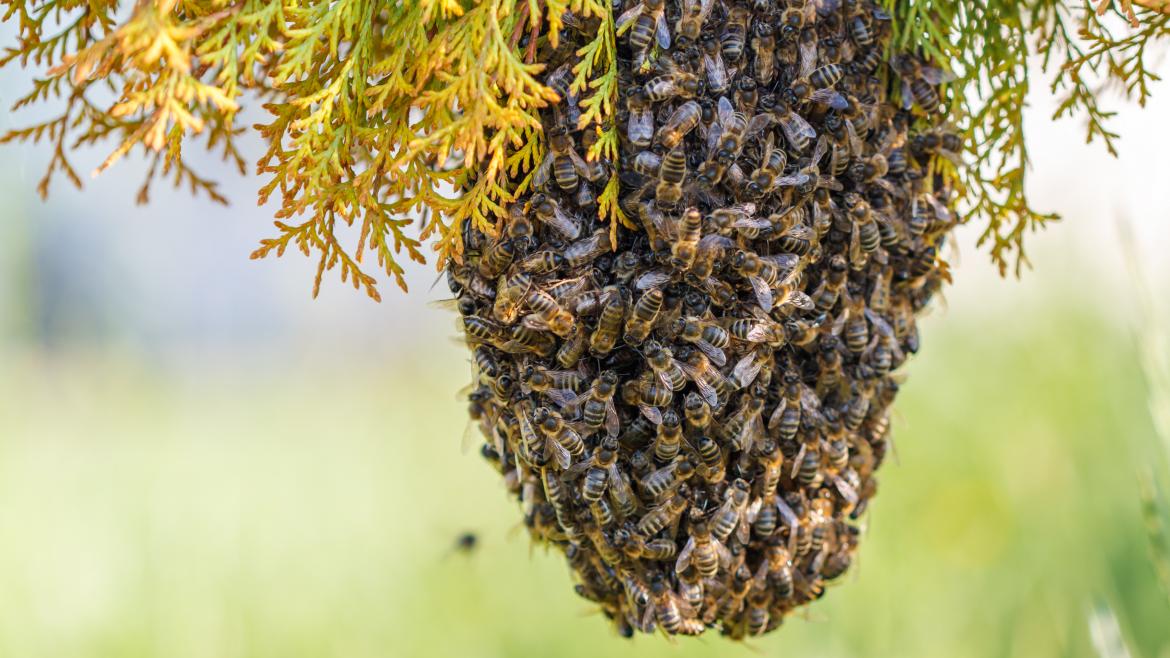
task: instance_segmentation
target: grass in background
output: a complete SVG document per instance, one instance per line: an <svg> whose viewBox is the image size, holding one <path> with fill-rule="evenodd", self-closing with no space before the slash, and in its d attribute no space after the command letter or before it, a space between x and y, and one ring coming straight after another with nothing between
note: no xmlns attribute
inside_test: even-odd
<svg viewBox="0 0 1170 658"><path fill-rule="evenodd" d="M464 406L452 399L466 376L459 351L439 350L430 364L365 360L344 371L307 358L296 372L220 364L182 375L141 367L130 359L7 357L0 389L0 655L33 658L119 657L214 658L250 657L559 656L752 655L715 638L671 646L659 637L622 641L571 592L568 572L557 556L529 548L524 533L510 533L519 516L494 473L474 454L460 454ZM925 352L911 364L895 434L900 462L886 465L856 568L804 617L790 618L780 632L753 643L771 656L1093 656L1085 603L1102 595L1117 613L1135 656L1156 656L1167 640L1165 605L1148 554L1133 465L1141 452L1131 441L1151 432L1137 360L1126 337L1074 313L1055 308L1028 314L1034 322L1003 315L971 322L925 321ZM478 531L482 544L471 556L453 553L453 540L466 529Z"/></svg>

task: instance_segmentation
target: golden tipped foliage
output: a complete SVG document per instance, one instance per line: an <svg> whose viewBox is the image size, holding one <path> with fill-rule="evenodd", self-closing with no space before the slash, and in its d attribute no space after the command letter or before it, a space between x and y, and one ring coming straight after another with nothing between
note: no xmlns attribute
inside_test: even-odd
<svg viewBox="0 0 1170 658"><path fill-rule="evenodd" d="M252 257L283 253L290 245L319 259L314 292L328 269L378 299L376 279L365 267L369 251L380 269L405 288L398 256L423 261L422 242L432 241L441 267L448 258L461 258L458 228L466 220L491 231L510 203L525 190L546 152L538 112L557 98L544 83L540 52L555 47L568 10L593 33L574 68L571 89L581 98L582 122L598 132L586 156L617 162L619 135L613 117L618 99L613 4L602 0L450 0L298 2L291 0L140 0L129 9L110 0L3 0L3 19L17 24L17 41L0 56L0 66L16 62L43 72L14 109L58 98L64 106L48 120L8 132L1 141L45 141L52 145L52 158L37 190L44 196L55 174L82 185L69 153L77 147L113 144L100 172L139 145L151 163L138 200L146 202L151 181L158 174L225 203L214 181L193 171L181 158L184 137L196 134L243 171L244 159L235 147L235 117L245 100L260 98L271 119L254 127L269 143L256 168L266 178L259 201L279 196L275 237L263 240ZM983 239L1001 270L1026 263L1022 236L1056 217L1034 211L1025 194L1028 149L1022 133L1022 109L1031 82L1025 63L1030 49L1055 73L1053 88L1064 97L1056 116L1085 116L1089 139L1100 136L1113 153L1116 135L1107 125L1113 113L1101 107L1099 92L1108 88L1144 103L1155 75L1146 67L1151 45L1170 29L1162 0L1011 1L887 0L899 33L898 49L912 45L959 76L950 86L949 110L967 134L980 166L949 172L961 185L968 215L987 218ZM602 216L629 225L617 204L618 180L612 176L597 199ZM357 227L356 238L344 243L338 223Z"/></svg>
<svg viewBox="0 0 1170 658"><path fill-rule="evenodd" d="M1017 274L1027 262L1023 235L1059 218L1054 214L1038 212L1028 200L1025 182L1030 162L1023 127L1023 111L1032 82L1027 65L1030 54L1040 55L1044 70L1052 74L1051 89L1061 100L1053 118L1079 116L1085 118L1088 142L1099 137L1114 156L1116 134L1108 126L1115 113L1102 106L1103 92L1113 92L1144 105L1149 95L1149 84L1159 77L1149 69L1156 45L1170 35L1170 17L1162 0L1026 0L996 0L974 3L963 0L887 0L898 34L894 47L916 46L939 67L951 70L957 78L949 84L949 112L967 136L975 166L950 172L959 181L966 215L986 222L980 243L989 245L990 254L1002 273L1012 266Z"/></svg>

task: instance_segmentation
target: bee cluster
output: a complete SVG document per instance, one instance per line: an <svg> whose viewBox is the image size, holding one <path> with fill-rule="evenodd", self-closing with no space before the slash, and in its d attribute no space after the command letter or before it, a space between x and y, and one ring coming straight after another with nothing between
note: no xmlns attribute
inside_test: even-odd
<svg viewBox="0 0 1170 658"><path fill-rule="evenodd" d="M956 158L963 145L942 123L937 72L912 53L885 57L891 31L889 17L872 1L629 0L615 3L619 34L621 169L580 157L595 130L578 130L568 73L585 23L567 15L561 49L548 55L550 83L563 98L545 117L550 152L528 196L513 205L497 236L464 226L465 260L447 270L477 370L470 410L487 440L481 450L520 501L533 538L562 549L576 576L578 594L598 604L624 636L636 631L696 635L711 627L738 639L775 629L789 611L816 599L848 569L859 540L858 523L877 487L874 473L889 452L889 408L899 388L892 374L919 345L915 317L947 277L937 252L954 224L943 179L931 173L933 157ZM619 231L616 246L597 214L592 187L612 172L621 177L624 210L641 221L643 231Z"/></svg>

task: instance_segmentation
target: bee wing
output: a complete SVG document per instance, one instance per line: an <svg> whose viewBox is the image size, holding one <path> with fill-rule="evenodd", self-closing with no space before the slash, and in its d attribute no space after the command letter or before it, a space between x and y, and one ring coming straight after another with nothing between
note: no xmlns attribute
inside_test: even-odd
<svg viewBox="0 0 1170 658"><path fill-rule="evenodd" d="M643 10L643 3L639 2L619 16L616 22L616 31L619 36L632 26L633 22L639 18Z"/></svg>
<svg viewBox="0 0 1170 658"><path fill-rule="evenodd" d="M618 435L620 430L620 420L612 399L607 402L606 411L606 417L604 423L607 432L610 437L614 437Z"/></svg>
<svg viewBox="0 0 1170 658"><path fill-rule="evenodd" d="M810 297L805 292L793 290L785 300L784 304L793 306L801 310L807 311L815 309L815 305Z"/></svg>
<svg viewBox="0 0 1170 658"><path fill-rule="evenodd" d="M730 238L717 234L712 233L706 235L701 238L698 244L698 251L701 253L706 253L712 250L719 249L728 249L735 244Z"/></svg>
<svg viewBox="0 0 1170 658"><path fill-rule="evenodd" d="M521 322L522 325L528 328L539 331L549 331L549 326L546 320L537 314L533 313L525 316Z"/></svg>
<svg viewBox="0 0 1170 658"><path fill-rule="evenodd" d="M763 310L770 311L774 306L774 300L773 291L764 280L756 276L749 276L748 279L752 287L758 303Z"/></svg>
<svg viewBox="0 0 1170 658"><path fill-rule="evenodd" d="M666 50L670 48L671 42L671 35L666 21L664 12L659 12L656 21L656 37L658 45L662 50Z"/></svg>
<svg viewBox="0 0 1170 658"><path fill-rule="evenodd" d="M852 225L849 249L849 259L851 263L862 263L863 253L860 243L859 232L859 224L855 222ZM846 316L842 315L838 319L842 319Z"/></svg>
<svg viewBox="0 0 1170 658"><path fill-rule="evenodd" d="M799 263L800 257L795 254L786 253L763 256L759 258L772 264L778 269L784 272L786 276L794 271ZM790 229L785 234L803 239L811 239L811 229L803 224L799 224Z"/></svg>
<svg viewBox="0 0 1170 658"><path fill-rule="evenodd" d="M802 40L799 47L800 64L799 77L804 78L811 74L815 68L817 60L817 43L815 40L811 42L806 42Z"/></svg>
<svg viewBox="0 0 1170 658"><path fill-rule="evenodd" d="M756 377L761 369L763 364L763 360L757 358L756 352L752 352L742 358L733 368L732 375L738 382L742 383L742 387L747 387Z"/></svg>
<svg viewBox="0 0 1170 658"><path fill-rule="evenodd" d="M790 475L791 478L796 478L797 475L804 457L807 451L807 444L802 442L799 450L793 461L793 466Z"/></svg>
<svg viewBox="0 0 1170 658"><path fill-rule="evenodd" d="M588 163L577 153L575 149L570 148L568 151L568 156L579 175L587 180L594 181L598 180L604 173L603 169L598 162Z"/></svg>
<svg viewBox="0 0 1170 658"><path fill-rule="evenodd" d="M810 179L810 175L805 173L799 173L788 176L782 177L775 179L774 184L777 186L797 186L805 183Z"/></svg>
<svg viewBox="0 0 1170 658"><path fill-rule="evenodd" d="M914 98L913 93L910 87L910 83L907 79L903 78L901 82L901 90L903 109L905 110L909 110L913 107Z"/></svg>
<svg viewBox="0 0 1170 658"><path fill-rule="evenodd" d="M827 135L822 135L816 142L810 162L811 165L818 165L825 155L830 149L830 144Z"/></svg>
<svg viewBox="0 0 1170 658"><path fill-rule="evenodd" d="M721 96L717 102L717 116L720 125L728 125L734 120L735 110L730 100L725 96Z"/></svg>
<svg viewBox="0 0 1170 658"><path fill-rule="evenodd" d="M544 394L560 408L562 412L567 410L574 409L585 399L585 396L579 396L573 391L569 389L548 389Z"/></svg>
<svg viewBox="0 0 1170 658"><path fill-rule="evenodd" d="M661 425L663 421L662 412L657 408L639 402L638 407L643 416L656 425Z"/></svg>
<svg viewBox="0 0 1170 658"><path fill-rule="evenodd" d="M777 509L782 521L791 528L795 528L799 521L795 513L782 497L776 495L775 500Z"/></svg>
<svg viewBox="0 0 1170 658"><path fill-rule="evenodd" d="M552 227L570 240L574 240L579 237L581 229L579 222L572 218L557 207L553 214L553 221L549 222Z"/></svg>
<svg viewBox="0 0 1170 658"><path fill-rule="evenodd" d="M860 501L857 493L851 485L838 475L834 473L830 475L834 485L843 498L851 505L855 505Z"/></svg>
<svg viewBox="0 0 1170 658"><path fill-rule="evenodd" d="M745 546L749 545L751 528L749 523L745 519L745 514L741 511L739 522L736 528L736 538ZM729 551L720 544L726 554L728 559L725 564L722 560L722 553L721 556L721 563L724 568L730 563L731 556Z"/></svg>
<svg viewBox="0 0 1170 658"><path fill-rule="evenodd" d="M856 156L861 156L864 152L864 142L858 134L855 127L851 121L846 120L845 125L851 152Z"/></svg>
<svg viewBox="0 0 1170 658"><path fill-rule="evenodd" d="M778 404L773 412L768 419L767 424L768 429L773 429L777 428L787 406L787 398L781 397Z"/></svg>
<svg viewBox="0 0 1170 658"><path fill-rule="evenodd" d="M720 367L726 365L727 360L726 355L723 350L704 340L701 339L694 344L709 358L711 362Z"/></svg>
<svg viewBox="0 0 1170 658"><path fill-rule="evenodd" d="M653 112L649 110L642 111L630 112L628 124L628 132L631 142L636 143L648 143L652 140L654 132L654 121Z"/></svg>
<svg viewBox="0 0 1170 658"><path fill-rule="evenodd" d="M709 88L713 91L718 92L725 90L729 83L729 74L725 64L720 55L711 56L703 53L703 62Z"/></svg>
<svg viewBox="0 0 1170 658"><path fill-rule="evenodd" d="M691 562L691 557L695 547L695 540L692 534L680 552L676 561L675 568L677 573L681 573L689 567Z"/></svg>
<svg viewBox="0 0 1170 658"><path fill-rule="evenodd" d="M707 150L709 157L713 157L722 135L722 125L718 122L714 122L707 131L706 139L707 145Z"/></svg>
<svg viewBox="0 0 1170 658"><path fill-rule="evenodd" d="M546 186L549 181L553 159L553 154L549 152L534 173L533 180L533 184L534 188L542 188Z"/></svg>
<svg viewBox="0 0 1170 658"><path fill-rule="evenodd" d="M846 98L834 89L830 88L814 90L810 96L810 100L817 103L829 105L832 109L843 110L849 106Z"/></svg>
<svg viewBox="0 0 1170 658"><path fill-rule="evenodd" d="M802 116L794 112L791 112L786 123L799 134L806 136L810 140L816 138L816 131Z"/></svg>
<svg viewBox="0 0 1170 658"><path fill-rule="evenodd" d="M713 538L712 544L717 554L719 562L721 568L726 569L731 564L733 557L730 551L725 544L717 539ZM749 539L741 538L742 543L746 546ZM741 520L740 527L747 527Z"/></svg>
<svg viewBox="0 0 1170 658"><path fill-rule="evenodd" d="M670 281L671 277L670 273L660 269L656 269L647 272L639 276L634 283L637 290L646 290L654 288L660 288Z"/></svg>
<svg viewBox="0 0 1170 658"><path fill-rule="evenodd" d="M770 227L771 223L767 218L759 217L743 217L733 222L732 226L736 228L756 228L761 229Z"/></svg>
<svg viewBox="0 0 1170 658"><path fill-rule="evenodd" d="M673 386L668 371L664 370L656 371L655 373L659 381L665 388L673 390Z"/></svg>
<svg viewBox="0 0 1170 658"><path fill-rule="evenodd" d="M609 482L611 487L621 499L622 498L633 500L635 497L628 480L615 463L609 466Z"/></svg>
<svg viewBox="0 0 1170 658"><path fill-rule="evenodd" d="M569 260L573 260L584 257L598 251L602 244L603 239L607 236L607 231L603 228L590 236L576 241L570 244L565 251L565 257Z"/></svg>
<svg viewBox="0 0 1170 658"><path fill-rule="evenodd" d="M546 446L551 449L553 458L562 470L568 470L572 465L572 456L566 448L552 438L546 436Z"/></svg>
<svg viewBox="0 0 1170 658"><path fill-rule="evenodd" d="M955 80L956 76L952 73L936 67L926 66L920 67L920 77L927 82L933 85L937 85Z"/></svg>
<svg viewBox="0 0 1170 658"><path fill-rule="evenodd" d="M745 138L750 138L766 129L772 124L773 120L771 114L765 113L761 113L752 117L748 123L744 134ZM771 136L769 133L769 143L761 162L766 162L771 152Z"/></svg>

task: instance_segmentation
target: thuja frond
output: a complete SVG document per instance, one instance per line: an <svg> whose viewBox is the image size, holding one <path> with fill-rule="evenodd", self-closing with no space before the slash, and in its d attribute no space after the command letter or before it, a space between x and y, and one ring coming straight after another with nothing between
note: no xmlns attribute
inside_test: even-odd
<svg viewBox="0 0 1170 658"><path fill-rule="evenodd" d="M242 168L243 162L232 141L239 131L232 122L246 100L260 99L270 118L254 127L268 144L255 169L267 179L259 190L260 203L277 197L276 236L262 241L253 258L282 254L290 245L318 259L315 293L326 271L336 270L343 279L378 299L377 278L365 269L370 254L380 270L406 288L398 256L424 262L423 245L429 240L438 253L438 265L461 257L460 226L465 220L490 233L520 193L525 192L546 151L539 111L561 99L543 80L542 49L556 48L568 13L596 28L591 52L581 54L580 88L584 90L584 115L602 131L589 157L617 160L617 136L610 121L616 100L616 53L610 4L596 0L452 0L299 2L292 0L140 0L127 15L110 0L5 0L4 19L17 23L17 43L0 57L0 66L13 62L45 70L14 109L60 97L65 108L46 122L9 131L3 141L48 141L54 153L39 189L45 195L56 173L80 187L81 178L69 157L76 146L109 143L110 152L99 173L139 146L152 160L138 200L146 201L152 177L165 176L224 202L211 180L192 171L182 160L182 142L192 134L206 134L208 145ZM98 106L98 87L113 89L116 100ZM614 203L599 204L612 219L624 220ZM356 226L356 241L343 239L341 225Z"/></svg>
<svg viewBox="0 0 1170 658"><path fill-rule="evenodd" d="M916 49L936 66L949 69L957 76L948 88L949 112L966 136L977 163L952 172L967 218L985 222L980 242L986 244L1001 273L1012 267L1017 273L1028 263L1024 243L1025 234L1059 218L1054 214L1037 211L1028 200L1026 185L1030 157L1023 129L1023 112L1032 83L1028 67L1029 55L1038 54L1045 70L1052 76L1051 89L1061 99L1054 118L1077 116L1085 120L1087 140L1100 139L1115 156L1117 133L1110 127L1114 112L1103 105L1104 92L1112 91L1121 97L1144 104L1158 76L1148 68L1152 50L1170 34L1170 14L1165 13L1168 5L1160 0L1083 0L1069 3L1062 0L993 0L975 3L958 0L888 0L887 5L899 34L893 47Z"/></svg>

